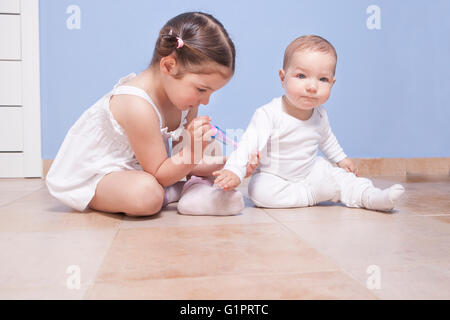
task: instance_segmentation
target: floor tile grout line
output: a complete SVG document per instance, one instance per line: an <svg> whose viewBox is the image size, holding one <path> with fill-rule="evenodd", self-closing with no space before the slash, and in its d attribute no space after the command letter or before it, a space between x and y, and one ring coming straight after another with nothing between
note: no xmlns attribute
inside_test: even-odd
<svg viewBox="0 0 450 320"><path fill-rule="evenodd" d="M352 269L357 269L351 267L339 266L342 272L348 276L349 277L358 282L362 285L366 287L369 292L371 292L381 300L387 300L381 296L377 292L380 292L376 290L371 290L367 288L367 283L364 283L364 281L355 277L351 272ZM426 260L416 261L412 264L408 264L408 266L432 265L436 263L441 263L450 262L450 259L428 259L430 260ZM392 268L406 266L403 264L396 263L394 264L383 265L384 269L388 268Z"/></svg>
<svg viewBox="0 0 450 320"><path fill-rule="evenodd" d="M13 200L12 200L0 205L0 209L11 204L24 198L46 187L44 186L42 186L37 189L30 191L25 194L24 194Z"/></svg>
<svg viewBox="0 0 450 320"><path fill-rule="evenodd" d="M296 232L290 228L284 223L280 221L279 223L283 228L288 230L291 234L295 235L296 238L301 240L307 244L310 248L314 249L317 253L331 261L340 271L344 272L344 271L340 265L331 257L327 254L321 250L302 237Z"/></svg>
<svg viewBox="0 0 450 320"><path fill-rule="evenodd" d="M265 215L272 220L274 221L271 223L280 223L280 221L268 213L267 211L262 208L257 207L253 207L259 210L263 210L261 211L264 212Z"/></svg>
<svg viewBox="0 0 450 320"><path fill-rule="evenodd" d="M226 277L230 277L245 276L243 277L252 276L271 276L294 275L300 275L311 274L326 273L341 272L340 268L327 268L327 269L316 271L311 270L303 271L297 271L275 272L260 272L238 273L225 273L206 275L197 275L179 277L165 278L151 278L143 280L143 279L108 280L104 280L96 281L95 285L96 284L105 283L117 283L130 282L153 281L175 280L180 279L194 279L207 278Z"/></svg>
<svg viewBox="0 0 450 320"><path fill-rule="evenodd" d="M120 230L120 226L118 225L108 247L105 251L100 263L99 262L99 266L96 271L91 284L87 287L86 291L83 296L80 300L88 300L88 296L92 287L95 286L98 275L100 271L107 256L107 255L111 248Z"/></svg>
<svg viewBox="0 0 450 320"><path fill-rule="evenodd" d="M341 273L345 276L352 280L355 284L359 285L366 290L366 293L372 294L376 299L381 300L381 298L374 294L372 290L367 289L366 287L361 284L361 282L344 272L338 268L332 268L334 269L329 269L317 271L306 271L300 272L296 271L288 272L278 272L270 273L272 272L250 273L243 273L237 274L233 273L227 274L210 275L192 276L173 278L161 278L147 279L143 281L152 281L178 280L187 279L187 280L194 279L223 278L241 276L244 277L250 277L279 276L299 276L311 274L336 273ZM109 280L96 282L96 284L102 285L112 284L137 283L142 282L142 279L133 279L131 280L121 280L113 281Z"/></svg>
<svg viewBox="0 0 450 320"><path fill-rule="evenodd" d="M313 248L315 249L322 254L328 257L334 261L331 257L329 257L326 253L314 246L309 242L300 236L296 231L291 229L288 225L288 224L293 221L285 221L280 223L286 228L295 233L301 239L307 243ZM427 237L417 233L415 233L412 231L404 231L406 232L412 236L414 236L420 238L425 241L429 241L431 240ZM323 221L313 221L313 223L323 223ZM449 259L431 259L434 260L443 260L445 261ZM414 218L420 219L420 217L418 216L414 216ZM417 262L428 261L426 260L420 260ZM327 221L327 223L333 222L331 221ZM297 222L299 221L294 221Z"/></svg>
<svg viewBox="0 0 450 320"><path fill-rule="evenodd" d="M308 217L302 218L294 218L287 220L281 220L273 216L266 212L269 215L278 222L282 223L297 222L307 222L320 223L324 222L347 221L356 221L367 220L371 221L379 218L379 216L365 217L356 217L357 213L356 212L354 217L329 217L329 219L321 219L323 220L312 219ZM404 213L400 216L394 217L397 219L410 219L422 217L444 216L450 216L450 214L428 215L423 215L415 213Z"/></svg>
<svg viewBox="0 0 450 320"><path fill-rule="evenodd" d="M291 229L286 225L286 222L281 222L282 225L286 228L293 232L304 241L313 248L320 254L328 258L335 264L339 267L340 271L341 271L351 278L359 283L364 287L364 283L360 280L352 276L348 270L348 268L340 264L327 254L327 253L313 245L309 242L302 238L298 233ZM450 259L424 259L426 260L415 261L415 264L419 265L424 264L431 264L434 262L445 262L449 260ZM365 287L369 292L371 292L380 299L384 299L378 295ZM399 266L399 264L394 264L390 265L384 266L386 267L392 267ZM287 221L287 223L289 222L291 221Z"/></svg>
<svg viewBox="0 0 450 320"><path fill-rule="evenodd" d="M327 253L320 249L315 246L308 241L303 238L296 232L283 223L281 222L280 222L283 227L289 230L289 231L293 233L312 248L317 251L317 253L324 257L325 257L331 261L337 267L339 271L343 273L358 283L369 292L371 292L375 296L380 299L382 299L380 297L376 295L357 279L352 276L351 275L351 274L332 257L327 254Z"/></svg>
<svg viewBox="0 0 450 320"><path fill-rule="evenodd" d="M369 292L373 294L376 297L381 300L385 300L377 294L375 290L372 290L367 287L367 283L365 283L361 280L358 279L350 273L351 272L347 270L341 266L340 265L340 269L342 273L343 273L353 280L358 283Z"/></svg>

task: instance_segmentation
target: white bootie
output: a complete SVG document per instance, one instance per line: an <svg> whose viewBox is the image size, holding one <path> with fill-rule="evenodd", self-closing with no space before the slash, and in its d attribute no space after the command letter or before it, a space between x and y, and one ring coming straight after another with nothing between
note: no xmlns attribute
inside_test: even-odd
<svg viewBox="0 0 450 320"><path fill-rule="evenodd" d="M403 194L405 190L403 186L399 184L395 184L389 188L383 190L376 188L369 188L363 193L362 198L363 206L368 209L384 211L390 211L394 209L395 203L398 198Z"/></svg>
<svg viewBox="0 0 450 320"><path fill-rule="evenodd" d="M182 190L180 199L178 203L178 211L180 214L193 215L235 215L240 213L244 207L244 202L242 193L236 190L229 190L225 191L214 187L212 182L207 178L192 176L185 184Z"/></svg>
<svg viewBox="0 0 450 320"><path fill-rule="evenodd" d="M163 203L163 207L170 203L175 202L179 200L181 196L182 189L185 183L185 181L179 181L173 185L164 188L165 191Z"/></svg>

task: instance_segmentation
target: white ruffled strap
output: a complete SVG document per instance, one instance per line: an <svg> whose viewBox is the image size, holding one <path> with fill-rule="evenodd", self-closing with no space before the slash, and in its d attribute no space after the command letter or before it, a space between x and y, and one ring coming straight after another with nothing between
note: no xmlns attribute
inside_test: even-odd
<svg viewBox="0 0 450 320"><path fill-rule="evenodd" d="M178 141L184 129L185 123L186 125L187 120L186 118L189 111L190 110L184 110L186 111L182 111L182 115L180 123L180 126L175 130L170 133L171 135L172 140L177 141Z"/></svg>
<svg viewBox="0 0 450 320"><path fill-rule="evenodd" d="M147 93L143 90L139 88L132 86L125 85L121 85L119 80L119 84L115 86L114 90L113 91L113 95L125 94L134 95L138 96L146 100L154 109L157 114L158 118L159 118L160 128L162 127L162 118L159 111L153 101Z"/></svg>
<svg viewBox="0 0 450 320"><path fill-rule="evenodd" d="M136 73L131 73L119 79L118 83L114 86L114 90L115 89L120 86L124 83L130 80L135 77L136 77Z"/></svg>

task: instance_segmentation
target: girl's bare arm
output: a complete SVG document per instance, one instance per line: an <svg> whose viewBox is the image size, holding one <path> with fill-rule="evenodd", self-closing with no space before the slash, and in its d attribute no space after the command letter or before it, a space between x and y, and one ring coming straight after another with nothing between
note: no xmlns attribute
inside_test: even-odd
<svg viewBox="0 0 450 320"><path fill-rule="evenodd" d="M112 97L110 105L111 111L118 122L123 128L127 135L132 148L143 170L153 175L162 186L168 186L174 184L189 173L195 166L192 161L185 161L183 154L190 159L189 150L183 150L171 157L168 157L160 131L160 126L158 116L152 106L142 98L129 95L120 95Z"/></svg>

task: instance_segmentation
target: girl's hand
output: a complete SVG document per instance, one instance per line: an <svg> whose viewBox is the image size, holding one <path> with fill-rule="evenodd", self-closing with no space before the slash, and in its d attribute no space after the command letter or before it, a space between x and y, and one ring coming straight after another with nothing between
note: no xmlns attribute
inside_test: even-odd
<svg viewBox="0 0 450 320"><path fill-rule="evenodd" d="M188 136L190 140L190 146L189 150L191 154L193 159L201 159L204 151L206 147L211 141L211 137L214 132L211 127L210 123L211 119L207 116L202 116L196 118L190 123L186 129ZM196 157L192 156L196 153L199 155ZM201 145L201 150L199 149Z"/></svg>
<svg viewBox="0 0 450 320"><path fill-rule="evenodd" d="M339 167L344 169L348 172L351 172L358 176L358 170L356 166L353 162L353 161L347 158L346 158L337 163L337 164Z"/></svg>
<svg viewBox="0 0 450 320"><path fill-rule="evenodd" d="M258 152L254 153L252 153L249 157L249 162L246 167L246 173L245 178L249 177L254 171L258 166L259 164L260 157L260 153Z"/></svg>
<svg viewBox="0 0 450 320"><path fill-rule="evenodd" d="M228 170L220 170L212 173L216 178L214 182L214 184L221 188L225 190L230 190L235 188L239 186L240 182L240 178L232 172Z"/></svg>

